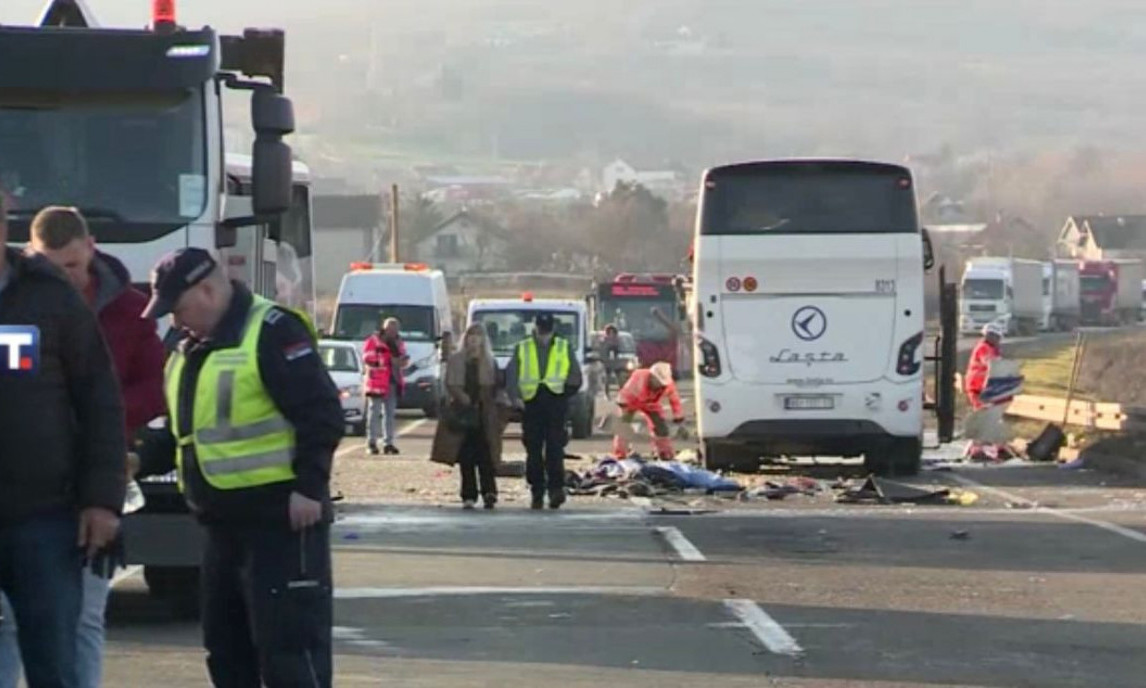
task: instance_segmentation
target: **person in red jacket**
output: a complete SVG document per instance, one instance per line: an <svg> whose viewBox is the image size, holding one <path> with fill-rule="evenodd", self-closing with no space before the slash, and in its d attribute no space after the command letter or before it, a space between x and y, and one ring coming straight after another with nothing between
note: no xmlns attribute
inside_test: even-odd
<svg viewBox="0 0 1146 688"><path fill-rule="evenodd" d="M667 396L672 411L674 424L679 427L684 421L682 404L672 376L671 366L664 361L655 363L651 368L635 370L617 396L621 423L627 424L632 422L638 412L644 415L651 435L655 454L662 459L674 458L675 454L668 427L663 415L662 402ZM630 449L629 442L619 434L614 434L613 453L616 458L623 459L629 455Z"/></svg>
<svg viewBox="0 0 1146 688"><path fill-rule="evenodd" d="M1001 344L1004 332L1002 327L993 322L983 327L982 337L972 351L964 381L965 392L973 409L977 410L985 406L979 398L986 385L991 361L1001 357Z"/></svg>
<svg viewBox="0 0 1146 688"><path fill-rule="evenodd" d="M368 447L371 454L378 454L378 434L382 431L385 455L400 453L395 444L395 432L397 404L405 385L402 370L408 363L405 346L400 336L400 322L395 318L386 318L379 330L366 340L364 348L364 362L367 367L365 385L365 393L367 397L367 435Z"/></svg>
<svg viewBox="0 0 1146 688"><path fill-rule="evenodd" d="M64 273L96 314L101 332L106 342L118 380L125 411L125 435L129 449L136 433L150 421L166 413L163 388L164 349L154 321L140 317L148 301L148 296L133 287L128 272L120 261L97 250L85 219L76 208L51 206L40 211L31 222L28 254L40 254ZM76 656L80 687L99 686L104 640L104 618L110 581L85 569L82 607L78 630ZM20 666L9 665L0 675L0 688L15 685ZM0 635L0 646L14 641L15 630ZM0 656L6 656L1 646Z"/></svg>

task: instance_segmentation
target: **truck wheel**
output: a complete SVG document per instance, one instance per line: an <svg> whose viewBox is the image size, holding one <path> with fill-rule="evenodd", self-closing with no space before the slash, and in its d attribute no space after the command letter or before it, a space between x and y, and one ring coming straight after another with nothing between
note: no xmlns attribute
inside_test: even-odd
<svg viewBox="0 0 1146 688"><path fill-rule="evenodd" d="M866 471L881 477L914 476L920 471L922 464L922 441L917 438L892 438L864 456L864 467Z"/></svg>
<svg viewBox="0 0 1146 688"><path fill-rule="evenodd" d="M575 439L586 439L591 437L593 432L594 404L593 400L585 398L578 402L571 419L571 436Z"/></svg>
<svg viewBox="0 0 1146 688"><path fill-rule="evenodd" d="M144 566L143 576L151 596L167 603L178 618L190 620L198 618L200 610L200 571L198 567L178 567Z"/></svg>

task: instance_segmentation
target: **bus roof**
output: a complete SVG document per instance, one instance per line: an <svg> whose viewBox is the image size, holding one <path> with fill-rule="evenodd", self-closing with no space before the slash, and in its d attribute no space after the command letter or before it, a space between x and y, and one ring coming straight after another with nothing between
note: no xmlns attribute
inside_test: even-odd
<svg viewBox="0 0 1146 688"><path fill-rule="evenodd" d="M242 180L249 180L251 175L252 157L246 154L227 152L225 156L226 173ZM309 167L301 161L295 160L292 163L292 177L294 182L310 183L311 179Z"/></svg>
<svg viewBox="0 0 1146 688"><path fill-rule="evenodd" d="M761 171L786 167L797 168L818 168L836 171L857 171L862 170L887 173L910 174L910 170L902 165L883 162L854 159L832 158L791 158L767 160L748 161L715 166L705 171L705 178L713 174Z"/></svg>

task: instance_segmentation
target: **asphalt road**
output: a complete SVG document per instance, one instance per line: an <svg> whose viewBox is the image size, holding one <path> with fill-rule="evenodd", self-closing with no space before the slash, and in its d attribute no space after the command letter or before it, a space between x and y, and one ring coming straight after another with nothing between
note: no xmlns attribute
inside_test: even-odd
<svg viewBox="0 0 1146 688"><path fill-rule="evenodd" d="M1141 584L1146 567L1146 486L1127 485L1097 473L1028 466L927 472L914 482L972 488L981 498L973 507L863 506L802 497L680 517L626 505L589 508L574 498L562 512L534 512L509 504L494 512L463 512L452 504L417 506L345 504L335 532L337 685L458 686L934 686L1141 687L1146 673L1146 611ZM198 629L150 600L138 575L118 580L109 610L107 685L128 685L205 686ZM434 424L409 417L402 425L404 454L427 452ZM573 444L573 452L606 451L607 437ZM363 451L360 437L344 442L344 455Z"/></svg>

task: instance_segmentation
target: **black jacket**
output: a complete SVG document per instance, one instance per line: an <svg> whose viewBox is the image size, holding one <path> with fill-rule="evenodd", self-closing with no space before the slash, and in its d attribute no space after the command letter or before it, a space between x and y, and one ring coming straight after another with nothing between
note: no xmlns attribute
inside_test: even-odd
<svg viewBox="0 0 1146 688"><path fill-rule="evenodd" d="M317 345L309 331L296 314L274 307L265 318L258 344L258 358L261 377L268 394L297 432L294 468L297 477L295 481L239 490L218 490L210 486L203 477L192 448L185 452L183 471L186 499L193 512L205 523L266 523L280 525L287 523L289 496L292 491L324 503L328 518L331 510L329 484L333 455L344 433L344 420L338 391L318 354ZM168 419L189 434L194 405L194 392L200 371L209 353L218 349L234 347L239 343L252 301L251 291L236 281L232 301L210 340L185 339L178 344L186 357L180 388L179 419ZM174 435L168 435L169 451L153 451L142 457L141 475L162 474L174 469Z"/></svg>
<svg viewBox="0 0 1146 688"><path fill-rule="evenodd" d="M43 513L95 506L121 513L126 487L126 443L123 431L124 412L116 375L94 313L66 277L43 257L28 257L9 247L6 251L9 273L8 285L0 293L0 325L35 325L40 331L40 368L32 375L11 375L0 365L0 527ZM7 347L0 347L0 356L7 356Z"/></svg>

